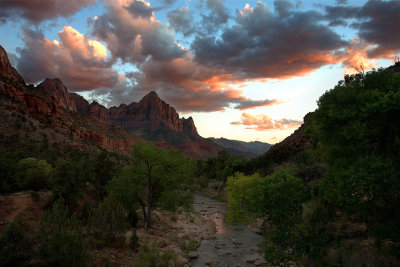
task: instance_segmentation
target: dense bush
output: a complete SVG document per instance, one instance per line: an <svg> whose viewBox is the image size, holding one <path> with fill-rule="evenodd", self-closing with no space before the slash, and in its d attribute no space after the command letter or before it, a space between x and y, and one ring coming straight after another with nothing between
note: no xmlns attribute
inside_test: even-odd
<svg viewBox="0 0 400 267"><path fill-rule="evenodd" d="M24 264L31 257L33 253L32 248L33 243L30 237L26 233L25 229L24 229L20 220L16 220L6 227L0 239L0 266L20 266Z"/></svg>
<svg viewBox="0 0 400 267"><path fill-rule="evenodd" d="M93 214L90 221L91 227L95 234L105 241L110 242L114 241L116 237L123 233L127 226L126 210L123 207L117 200L112 197L107 197L100 203L98 207Z"/></svg>
<svg viewBox="0 0 400 267"><path fill-rule="evenodd" d="M40 223L38 234L39 246L39 252L40 258L44 261L45 265L52 266L84 266L87 260L87 254L82 241L82 234L78 219L74 216L71 217L68 208L64 204L63 200L61 199L55 202L52 209L44 213Z"/></svg>
<svg viewBox="0 0 400 267"><path fill-rule="evenodd" d="M313 122L311 132L318 145L327 164L327 170L322 180L321 190L326 201L350 213L358 213L368 222L369 230L377 239L390 239L400 241L400 159L399 155L400 147L400 75L389 69L378 69L365 74L359 74L348 76L331 90L326 92L318 101L318 108L313 116Z"/></svg>

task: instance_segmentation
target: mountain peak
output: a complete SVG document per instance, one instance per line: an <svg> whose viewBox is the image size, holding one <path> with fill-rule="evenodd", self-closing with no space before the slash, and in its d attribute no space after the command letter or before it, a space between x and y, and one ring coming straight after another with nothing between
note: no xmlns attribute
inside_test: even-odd
<svg viewBox="0 0 400 267"><path fill-rule="evenodd" d="M142 98L139 102L146 102L150 101L151 102L158 101L162 101L158 95L155 91L152 91L150 92Z"/></svg>
<svg viewBox="0 0 400 267"><path fill-rule="evenodd" d="M0 75L6 78L8 78L12 80L15 80L21 83L25 84L24 80L18 73L15 68L11 66L7 53L4 48L0 45Z"/></svg>
<svg viewBox="0 0 400 267"><path fill-rule="evenodd" d="M77 109L75 103L71 98L66 87L59 78L50 79L52 78L46 78L43 82L38 85L38 88L48 93L54 97L58 103L68 111L77 111Z"/></svg>

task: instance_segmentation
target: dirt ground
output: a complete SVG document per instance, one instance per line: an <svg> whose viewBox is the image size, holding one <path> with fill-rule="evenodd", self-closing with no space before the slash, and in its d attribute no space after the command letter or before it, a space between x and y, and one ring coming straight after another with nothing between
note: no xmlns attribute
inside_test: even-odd
<svg viewBox="0 0 400 267"><path fill-rule="evenodd" d="M28 222L35 222L39 221L42 215L43 209L48 203L51 198L51 192L47 190L42 191L38 192L38 196L35 201L31 195L31 191L24 191L12 194L0 195L0 235L3 231L5 226L13 221L18 216L24 220Z"/></svg>

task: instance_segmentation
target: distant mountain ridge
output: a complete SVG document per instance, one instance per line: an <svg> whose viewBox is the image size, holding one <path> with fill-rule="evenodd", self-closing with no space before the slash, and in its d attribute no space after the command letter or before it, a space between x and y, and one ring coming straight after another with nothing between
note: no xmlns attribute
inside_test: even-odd
<svg viewBox="0 0 400 267"><path fill-rule="evenodd" d="M256 157L261 155L265 153L270 149L272 145L268 143L264 143L259 141L246 142L237 140L231 140L224 138L210 138L208 139L212 141L224 148L230 153L234 155L249 157Z"/></svg>
<svg viewBox="0 0 400 267"><path fill-rule="evenodd" d="M180 149L187 155L197 158L204 158L216 155L222 148L211 141L201 137L198 133L192 118L179 118L179 115L173 107L161 100L155 92L151 92L142 98L138 103L134 102L128 105L123 104L118 107L107 108L96 102L90 103L77 93L70 93L60 79L46 79L36 87L26 85L23 79L11 65L5 50L0 45L0 93L13 102L7 109L13 109L21 113L32 116L55 127L60 127L74 132L87 141L93 141L108 149L117 149L129 150L133 143L144 139L152 141L162 147ZM118 141L112 136L118 133ZM85 126L90 125L90 130Z"/></svg>

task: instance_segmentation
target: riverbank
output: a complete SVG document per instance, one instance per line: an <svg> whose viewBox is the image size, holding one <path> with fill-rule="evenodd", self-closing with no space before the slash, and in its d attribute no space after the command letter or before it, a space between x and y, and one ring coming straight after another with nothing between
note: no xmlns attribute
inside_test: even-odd
<svg viewBox="0 0 400 267"><path fill-rule="evenodd" d="M194 205L195 211L199 212L203 218L213 222L215 229L215 235L212 239L203 240L197 251L199 257L195 259L191 260L190 264L194 267L215 266L267 266L262 252L258 245L264 240L262 235L257 234L244 225L235 225L227 224L224 220L224 216L227 210L225 203L219 202L202 196L196 195Z"/></svg>

